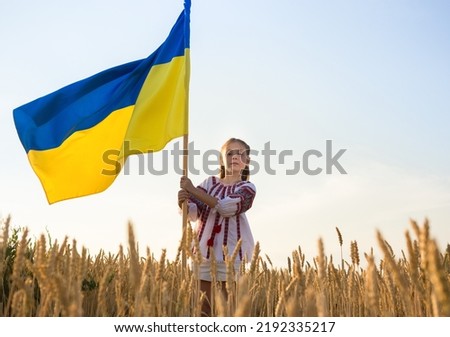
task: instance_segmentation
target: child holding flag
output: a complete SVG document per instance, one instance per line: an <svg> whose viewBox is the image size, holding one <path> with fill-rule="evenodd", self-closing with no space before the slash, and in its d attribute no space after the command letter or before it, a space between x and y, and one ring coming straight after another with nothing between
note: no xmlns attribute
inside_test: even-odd
<svg viewBox="0 0 450 337"><path fill-rule="evenodd" d="M222 146L220 160L220 177L213 176L209 177L196 187L192 183L190 179L185 176L181 177L180 184L181 189L178 193L178 201L180 208L184 201L188 200L188 216L191 221L196 221L195 234L199 241L200 252L193 252L202 256L202 261L199 268L200 289L206 293L207 300L203 305L203 314L209 316L211 312L209 301L211 297L211 283L213 279L211 273L212 256L215 256L215 278L221 285L224 290L227 273L225 253L223 247L227 247L229 257L234 252L241 239L241 244L238 249L234 263L234 273L238 272L241 261L250 261L253 252L254 242L251 230L245 213L252 205L256 192L255 186L249 180L250 147L242 140L235 138L231 138Z"/></svg>

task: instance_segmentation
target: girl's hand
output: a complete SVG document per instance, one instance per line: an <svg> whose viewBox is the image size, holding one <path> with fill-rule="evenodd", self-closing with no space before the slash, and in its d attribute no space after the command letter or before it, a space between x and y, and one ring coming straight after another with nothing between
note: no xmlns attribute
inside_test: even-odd
<svg viewBox="0 0 450 337"><path fill-rule="evenodd" d="M184 201L188 200L190 195L189 194L188 192L182 189L178 192L178 204L180 208L181 208Z"/></svg>
<svg viewBox="0 0 450 337"><path fill-rule="evenodd" d="M195 188L190 179L185 176L182 176L180 180L180 188L188 192L190 192Z"/></svg>

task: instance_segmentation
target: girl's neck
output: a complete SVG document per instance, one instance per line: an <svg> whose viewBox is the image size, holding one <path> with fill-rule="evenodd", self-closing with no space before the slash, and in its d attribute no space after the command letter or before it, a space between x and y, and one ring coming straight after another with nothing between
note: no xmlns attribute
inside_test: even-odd
<svg viewBox="0 0 450 337"><path fill-rule="evenodd" d="M222 183L229 185L234 184L241 181L241 176L239 175L232 175L230 176L228 175L223 178L220 179Z"/></svg>

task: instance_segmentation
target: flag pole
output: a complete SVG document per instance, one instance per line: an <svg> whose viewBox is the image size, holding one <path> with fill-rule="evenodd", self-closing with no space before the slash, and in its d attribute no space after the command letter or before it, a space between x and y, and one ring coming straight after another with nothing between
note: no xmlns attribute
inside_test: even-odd
<svg viewBox="0 0 450 337"><path fill-rule="evenodd" d="M188 204L186 199L182 205L182 252L181 250L182 258L182 271L184 272L186 269L186 248L187 250L190 244L186 242L187 236L187 232ZM187 177L188 175L188 134L183 135L183 175Z"/></svg>
<svg viewBox="0 0 450 337"><path fill-rule="evenodd" d="M184 0L185 25L184 30L186 61L185 87L186 91L185 112L186 112L185 127L186 132L183 137L183 175L187 177L188 175L188 146L189 124L189 95L190 73L190 53L189 49L190 45L190 16L191 0ZM187 238L188 209L188 203L186 199L182 206L182 253L181 251L182 259L182 272L186 272L186 250L190 248L190 243L186 242Z"/></svg>

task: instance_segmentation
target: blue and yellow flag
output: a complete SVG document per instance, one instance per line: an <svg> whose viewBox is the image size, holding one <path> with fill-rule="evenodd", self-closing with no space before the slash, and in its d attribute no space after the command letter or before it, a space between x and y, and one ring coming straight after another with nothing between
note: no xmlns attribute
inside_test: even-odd
<svg viewBox="0 0 450 337"><path fill-rule="evenodd" d="M189 58L190 20L190 0L185 0L184 10L180 15L164 43L147 58L112 68L70 85L15 109L13 113L16 127L19 137L26 151L30 164L40 180L50 204L63 200L102 192L111 185L119 173L128 155L135 153L146 153L162 150L170 140L188 134L188 107L190 64Z"/></svg>

